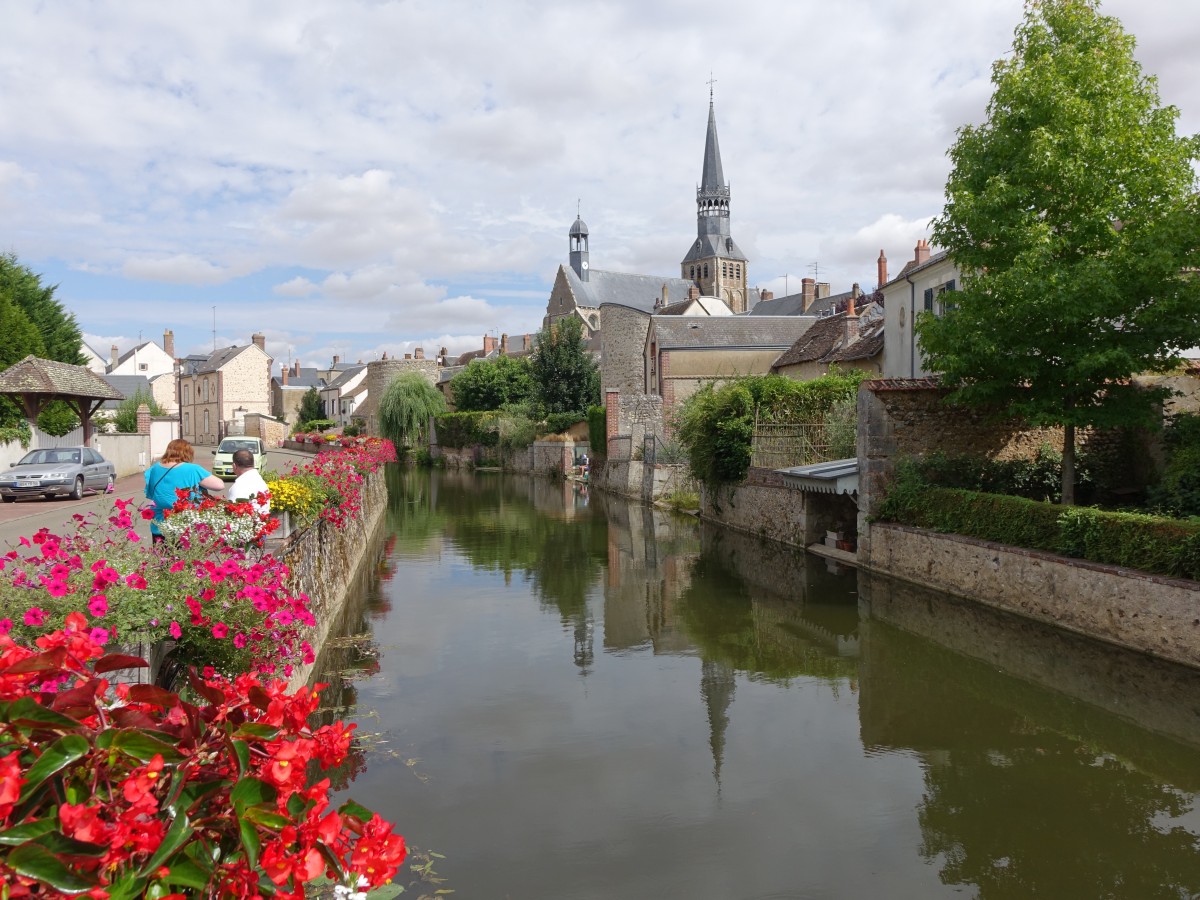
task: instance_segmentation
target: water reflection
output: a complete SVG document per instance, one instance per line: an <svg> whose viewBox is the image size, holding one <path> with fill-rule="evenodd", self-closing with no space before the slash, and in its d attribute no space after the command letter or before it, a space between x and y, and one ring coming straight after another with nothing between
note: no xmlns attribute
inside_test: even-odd
<svg viewBox="0 0 1200 900"><path fill-rule="evenodd" d="M411 472L391 475L390 549L343 631L361 637L329 655L328 672L344 679L331 706L356 707L380 740L352 789L401 823L411 843L447 854L445 873L460 897L926 897L968 894L983 897L1188 897L1200 890L1200 816L1194 806L1200 786L1200 677L901 584L829 569L823 560L598 494L585 499L562 483L484 474Z"/></svg>

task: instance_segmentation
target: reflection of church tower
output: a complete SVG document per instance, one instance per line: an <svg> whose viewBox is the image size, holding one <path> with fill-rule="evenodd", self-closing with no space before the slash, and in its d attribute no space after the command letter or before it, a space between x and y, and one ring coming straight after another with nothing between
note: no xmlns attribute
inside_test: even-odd
<svg viewBox="0 0 1200 900"><path fill-rule="evenodd" d="M733 699L735 687L734 669L720 663L704 660L702 664L701 685L701 693L707 709L710 727L710 743L714 764L713 773L719 789L725 742L725 735L729 720L728 711Z"/></svg>
<svg viewBox="0 0 1200 900"><path fill-rule="evenodd" d="M716 127L714 105L710 91L710 104L701 183L697 190L697 238L682 261L681 276L695 283L703 295L717 297L725 301L735 313L747 311L747 260L730 235L730 189L724 178Z"/></svg>

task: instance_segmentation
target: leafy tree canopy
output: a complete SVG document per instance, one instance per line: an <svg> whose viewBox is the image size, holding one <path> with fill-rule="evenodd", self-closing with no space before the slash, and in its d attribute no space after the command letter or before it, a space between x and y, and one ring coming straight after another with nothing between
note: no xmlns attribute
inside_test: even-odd
<svg viewBox="0 0 1200 900"><path fill-rule="evenodd" d="M1133 374L1171 369L1181 350L1200 344L1200 280L1185 271L1200 262L1200 213L1192 164L1200 155L1200 140L1175 135L1176 108L1160 106L1155 79L1143 74L1133 55L1134 41L1114 18L1099 15L1099 0L1029 0L1010 55L993 64L994 90L983 125L962 127L953 148L944 211L934 222L933 239L948 251L963 273L961 290L941 318L925 313L917 322L920 344L930 368L941 373L957 401L993 407L1038 424L1062 424L1066 433L1063 473L1063 502L1073 502L1074 427L1150 423L1155 395L1130 384Z"/></svg>
<svg viewBox="0 0 1200 900"><path fill-rule="evenodd" d="M587 348L582 331L582 324L577 318L569 317L548 325L539 333L531 360L534 398L544 414L571 412L583 413L591 406L600 403L600 382L599 369Z"/></svg>
<svg viewBox="0 0 1200 900"><path fill-rule="evenodd" d="M479 412L497 410L506 404L524 402L530 399L533 388L529 359L522 357L500 356L491 360L473 360L465 369L454 376L450 383L456 409L462 412Z"/></svg>
<svg viewBox="0 0 1200 900"><path fill-rule="evenodd" d="M392 441L398 449L416 446L426 432L430 418L447 411L443 395L425 376L417 372L406 372L391 380L380 399L378 416L382 436Z"/></svg>
<svg viewBox="0 0 1200 900"><path fill-rule="evenodd" d="M326 418L319 394L315 387L310 387L302 397L298 412L298 423L306 423Z"/></svg>
<svg viewBox="0 0 1200 900"><path fill-rule="evenodd" d="M164 411L149 391L139 388L133 395L120 402L113 415L113 424L118 433L137 433L137 410L143 403L147 406L151 416L159 416L164 415Z"/></svg>
<svg viewBox="0 0 1200 900"><path fill-rule="evenodd" d="M0 254L0 296L6 296L23 311L40 335L44 358L80 365L86 362L82 354L82 335L73 313L66 310L54 297L56 286L43 286L40 276L18 262L14 253Z"/></svg>

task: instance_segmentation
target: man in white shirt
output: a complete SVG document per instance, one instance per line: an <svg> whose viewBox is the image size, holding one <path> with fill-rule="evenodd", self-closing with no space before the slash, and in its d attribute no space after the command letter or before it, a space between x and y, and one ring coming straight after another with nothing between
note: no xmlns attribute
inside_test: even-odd
<svg viewBox="0 0 1200 900"><path fill-rule="evenodd" d="M254 455L250 450L240 449L232 453L232 467L235 478L234 482L227 488L226 497L230 502L247 501L251 502L259 513L265 515L271 511L269 499L258 500L258 494L268 492L267 485L254 465Z"/></svg>

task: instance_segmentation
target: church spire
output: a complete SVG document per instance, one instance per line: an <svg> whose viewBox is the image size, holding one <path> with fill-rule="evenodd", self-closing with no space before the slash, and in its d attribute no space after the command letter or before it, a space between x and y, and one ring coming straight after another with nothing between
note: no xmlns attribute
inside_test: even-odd
<svg viewBox="0 0 1200 900"><path fill-rule="evenodd" d="M717 196L724 192L724 197L728 200L728 186L725 182L721 160L716 124L714 102L710 95L710 103L701 184L701 193Z"/></svg>

